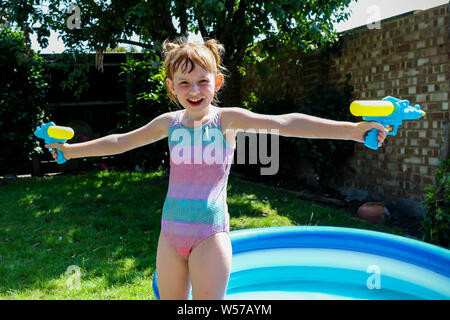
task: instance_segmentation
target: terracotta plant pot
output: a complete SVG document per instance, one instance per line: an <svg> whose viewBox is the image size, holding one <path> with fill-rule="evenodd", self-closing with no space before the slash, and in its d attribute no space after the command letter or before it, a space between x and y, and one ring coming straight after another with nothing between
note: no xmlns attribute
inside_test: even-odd
<svg viewBox="0 0 450 320"><path fill-rule="evenodd" d="M381 222L388 218L387 210L381 202L367 202L362 205L359 208L357 212L357 217L363 220L373 222Z"/></svg>

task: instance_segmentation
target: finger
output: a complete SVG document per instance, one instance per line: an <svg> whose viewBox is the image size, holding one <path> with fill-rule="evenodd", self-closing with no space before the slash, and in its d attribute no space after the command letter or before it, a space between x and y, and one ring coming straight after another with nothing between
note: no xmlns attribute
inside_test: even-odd
<svg viewBox="0 0 450 320"><path fill-rule="evenodd" d="M383 133L387 133L390 131L388 130L387 130L384 126L377 122L370 122L371 126L371 128L379 130L379 132Z"/></svg>
<svg viewBox="0 0 450 320"><path fill-rule="evenodd" d="M380 135L382 134L378 135L378 146L380 147L383 143L386 137L386 135Z"/></svg>
<svg viewBox="0 0 450 320"><path fill-rule="evenodd" d="M62 145L61 143L53 143L51 144L46 144L45 146L46 148L55 149L59 149L63 146Z"/></svg>

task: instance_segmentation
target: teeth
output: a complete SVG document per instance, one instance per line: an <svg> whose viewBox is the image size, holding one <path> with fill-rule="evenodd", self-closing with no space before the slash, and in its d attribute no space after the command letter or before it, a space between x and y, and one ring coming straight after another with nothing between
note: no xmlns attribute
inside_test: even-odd
<svg viewBox="0 0 450 320"><path fill-rule="evenodd" d="M197 99L190 99L188 100L194 102L198 102L203 99L201 98Z"/></svg>

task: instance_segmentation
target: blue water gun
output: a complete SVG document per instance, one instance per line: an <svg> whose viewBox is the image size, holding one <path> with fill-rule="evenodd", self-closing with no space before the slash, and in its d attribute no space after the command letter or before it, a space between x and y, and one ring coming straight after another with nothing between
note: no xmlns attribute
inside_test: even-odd
<svg viewBox="0 0 450 320"><path fill-rule="evenodd" d="M45 140L45 144L60 143L64 143L69 140L74 136L74 132L72 128L68 127L56 126L54 122L50 122L40 125L42 126L37 126L36 130L33 134L37 137ZM64 163L67 161L60 150L56 149L57 153L57 163L60 164ZM52 148L48 150L52 153Z"/></svg>
<svg viewBox="0 0 450 320"><path fill-rule="evenodd" d="M352 102L350 106L350 112L356 116L362 116L363 120L368 121L374 121L379 123L385 127L389 132L386 134L396 136L398 128L402 123L403 120L413 120L418 119L426 115L426 113L420 109L420 105L410 106L408 100L402 100L389 96L387 96L381 100L367 101L360 100ZM367 134L365 138L364 145L369 148L376 150L378 149L378 138L377 138L379 130L375 129L371 129Z"/></svg>

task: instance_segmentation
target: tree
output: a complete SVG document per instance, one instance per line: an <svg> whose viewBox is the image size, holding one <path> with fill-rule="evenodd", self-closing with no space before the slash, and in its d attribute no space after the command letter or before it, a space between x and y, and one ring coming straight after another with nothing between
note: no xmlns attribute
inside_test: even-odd
<svg viewBox="0 0 450 320"><path fill-rule="evenodd" d="M29 169L29 162L23 160L30 159L38 149L39 142L33 136L33 132L38 124L46 118L45 107L48 84L48 79L45 75L45 68L42 60L39 56L28 57L27 49L23 39L23 34L15 31L8 27L0 27L0 74L4 75L0 79L0 144L4 149L0 156L0 175L11 173L27 173Z"/></svg>
<svg viewBox="0 0 450 320"><path fill-rule="evenodd" d="M115 0L111 1L91 0L79 0L75 2L80 14L79 28L70 28L68 23L78 13L69 9L74 0L47 1L41 0L24 1L20 0L8 0L0 11L0 15L16 23L25 33L36 32L39 43L44 47L48 44L50 29L59 32L67 48L81 47L85 50L96 50L100 55L108 47L115 48L120 43L127 43L149 49L157 48L164 39L186 35L190 32L199 32L204 39L215 38L225 45L226 50L224 62L231 74L230 86L225 87L228 91L226 104L231 105L239 103L241 99L240 90L242 77L238 71L246 55L250 55L257 40L260 44L258 54L265 58L276 57L277 48L288 46L304 51L310 50L336 39L336 35L333 29L333 23L348 19L349 15L346 9L352 0L182 0L167 1L151 0ZM131 40L133 34L140 35L140 41Z"/></svg>

